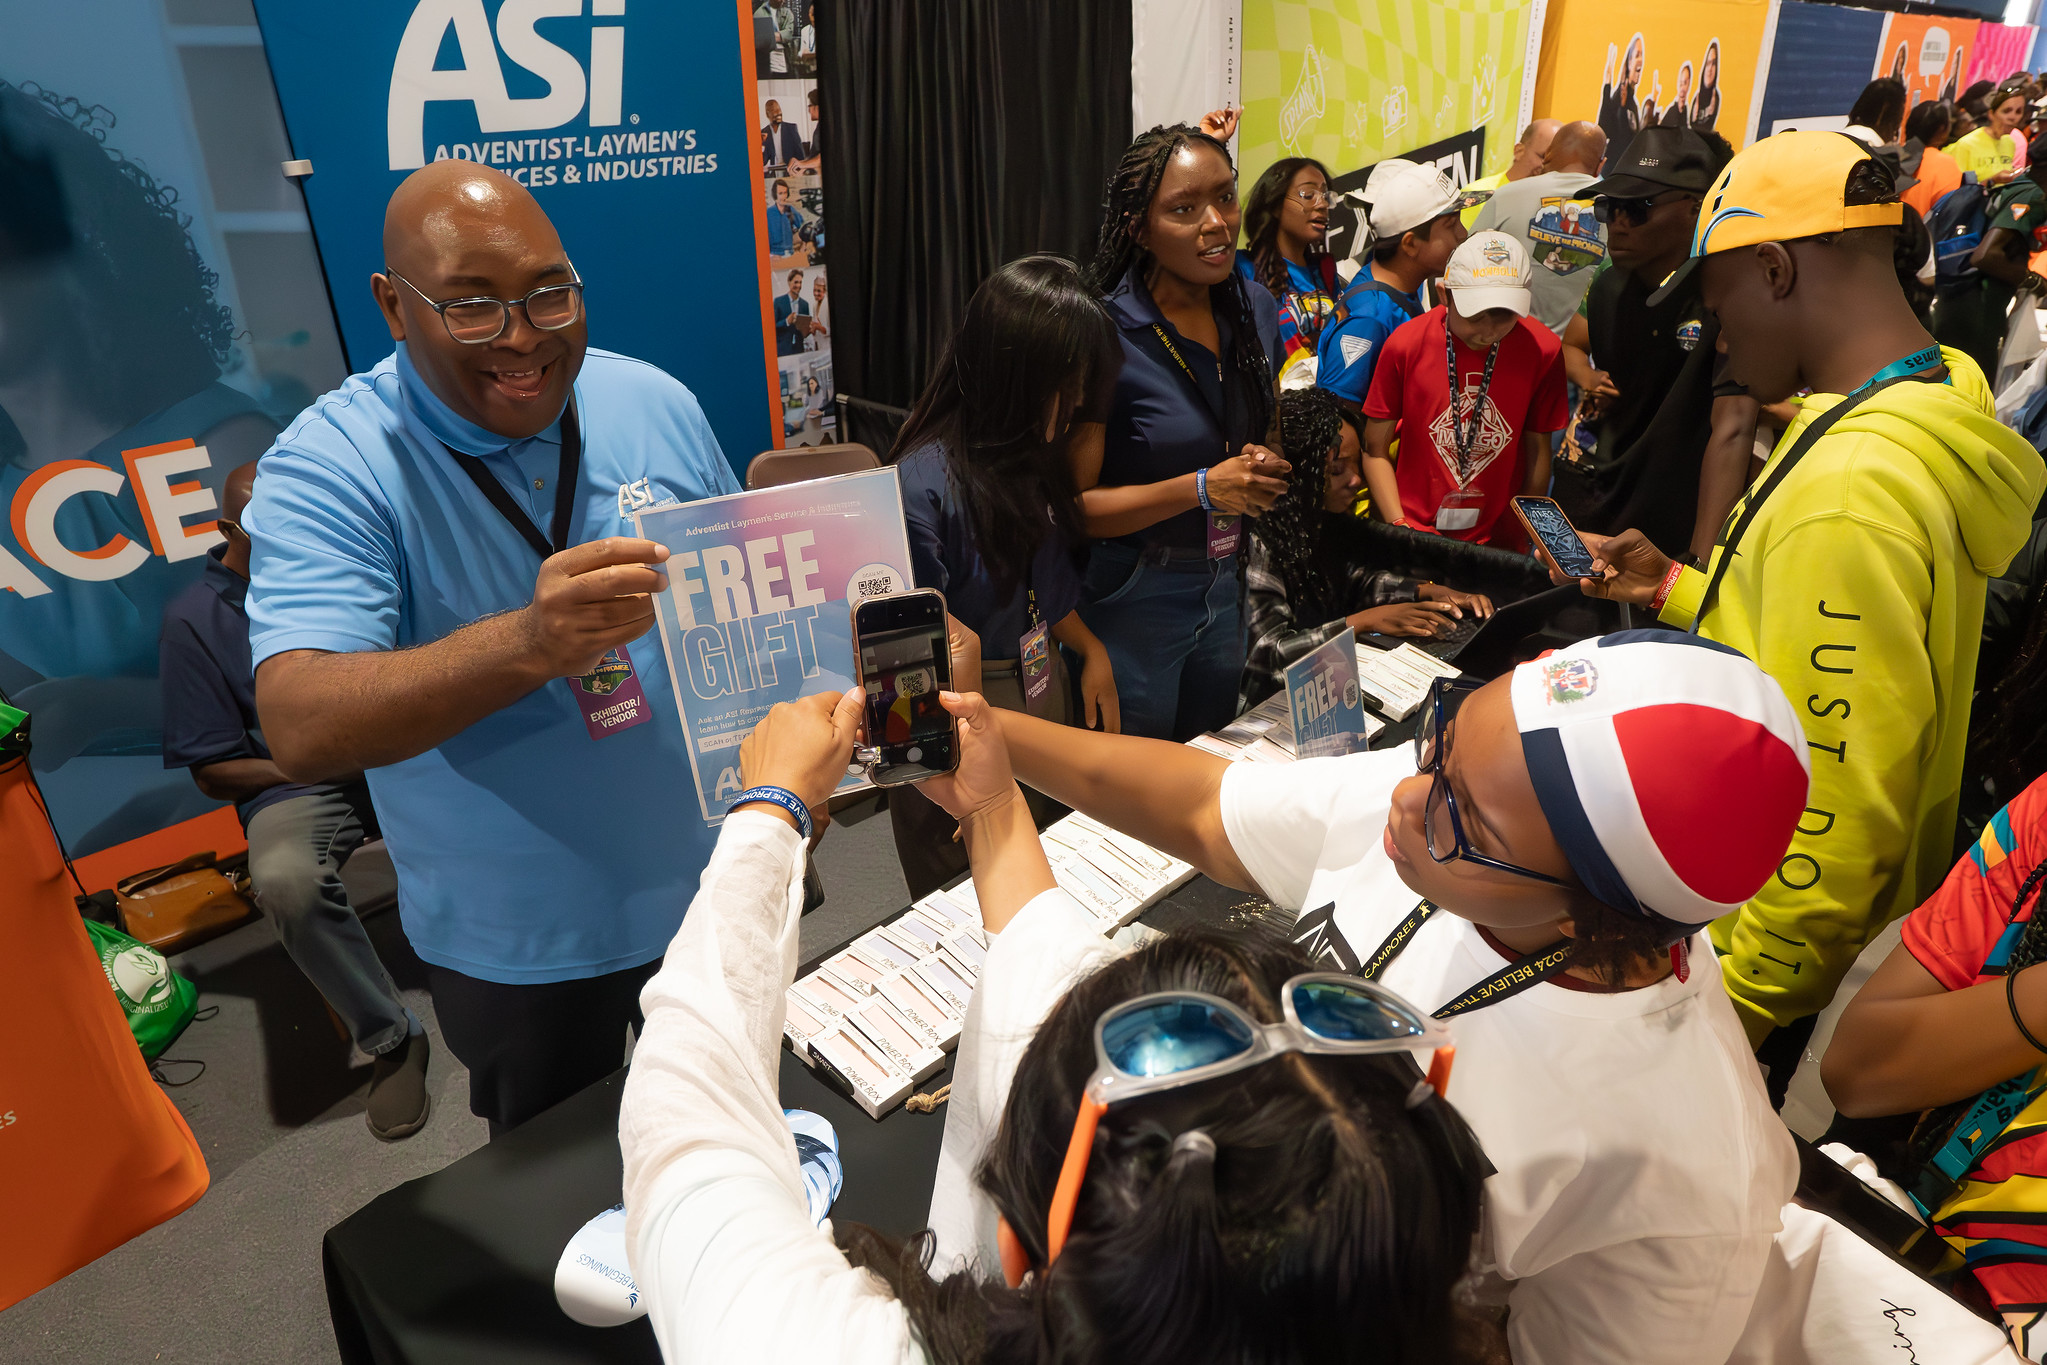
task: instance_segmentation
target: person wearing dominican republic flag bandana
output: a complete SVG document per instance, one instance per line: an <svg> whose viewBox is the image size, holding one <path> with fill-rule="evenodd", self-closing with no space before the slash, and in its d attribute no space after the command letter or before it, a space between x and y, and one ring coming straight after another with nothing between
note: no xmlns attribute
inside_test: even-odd
<svg viewBox="0 0 2047 1365"><path fill-rule="evenodd" d="M1006 713L1000 720L1018 777L1079 810L1192 863L1213 878L1299 911L1294 937L1329 967L1378 981L1446 1021L1458 1053L1446 1095L1476 1131L1492 1165L1474 1283L1481 1302L1505 1303L1515 1365L1725 1362L1743 1332L1798 1172L1794 1142L1775 1114L1702 930L1751 896L1776 869L1806 801L1811 767L1797 718L1781 688L1738 651L1695 637L1651 629L1580 641L1490 682L1443 680L1425 703L1417 746L1281 765L1232 764L1192 748L1081 732Z"/></svg>

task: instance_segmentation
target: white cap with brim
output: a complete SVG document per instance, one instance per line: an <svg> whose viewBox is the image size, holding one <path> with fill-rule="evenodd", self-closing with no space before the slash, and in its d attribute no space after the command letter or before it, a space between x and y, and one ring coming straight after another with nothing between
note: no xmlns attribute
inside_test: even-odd
<svg viewBox="0 0 2047 1365"><path fill-rule="evenodd" d="M1439 168L1391 157L1375 165L1362 191L1352 191L1349 196L1368 220L1373 240L1383 241L1424 226L1458 208L1458 192Z"/></svg>
<svg viewBox="0 0 2047 1365"><path fill-rule="evenodd" d="M1468 318L1495 309L1505 309L1525 318L1532 307L1532 293L1528 286L1530 264L1524 246L1511 235L1494 231L1483 231L1472 235L1451 255L1441 282L1459 316Z"/></svg>

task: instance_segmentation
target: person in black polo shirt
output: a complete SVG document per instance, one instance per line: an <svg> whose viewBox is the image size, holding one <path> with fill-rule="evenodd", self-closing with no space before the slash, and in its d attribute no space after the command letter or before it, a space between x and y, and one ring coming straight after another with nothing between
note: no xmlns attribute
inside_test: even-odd
<svg viewBox="0 0 2047 1365"><path fill-rule="evenodd" d="M1606 178L1583 189L1607 231L1610 264L1593 283L1562 335L1567 375L1588 397L1598 436L1587 467L1557 460L1554 495L1578 528L1610 534L1634 525L1670 557L1703 556L1710 551L1726 513L1747 483L1758 408L1740 386L1724 382L1725 358L1717 353L1718 323L1704 306L1693 276L1656 307L1648 298L1688 255L1703 196L1731 155L1723 139L1661 125L1638 132Z"/></svg>
<svg viewBox="0 0 2047 1365"><path fill-rule="evenodd" d="M372 1135L388 1142L407 1137L424 1127L430 1110L425 1084L430 1047L420 1022L404 1004L347 898L338 870L361 844L380 832L361 774L322 784L298 784L284 777L258 729L246 603L251 544L238 522L252 495L257 466L253 461L234 469L225 482L219 527L227 543L213 551L201 577L165 608L160 645L165 767L186 767L205 796L234 802L249 839L250 873L258 903L272 918L287 952L346 1025L355 1044L374 1059L366 1118Z"/></svg>

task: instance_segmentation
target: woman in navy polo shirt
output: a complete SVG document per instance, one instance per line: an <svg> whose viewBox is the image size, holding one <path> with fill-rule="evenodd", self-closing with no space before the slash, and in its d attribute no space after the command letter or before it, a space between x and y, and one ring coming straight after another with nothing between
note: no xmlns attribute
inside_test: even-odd
<svg viewBox="0 0 2047 1365"><path fill-rule="evenodd" d="M1245 656L1239 562L1243 515L1261 514L1284 490L1288 464L1264 445L1274 412L1274 375L1282 353L1276 306L1270 291L1233 269L1240 216L1233 165L1223 144L1199 129L1180 125L1152 129L1133 141L1109 179L1103 226L1088 277L1120 330L1125 363L1103 428L1083 425L1074 444L1074 467L1084 527L1094 539L1081 611L1113 659L1126 733L1184 739L1230 720Z"/></svg>
<svg viewBox="0 0 2047 1365"><path fill-rule="evenodd" d="M1113 732L1120 730L1117 686L1108 652L1076 612L1083 593L1077 557L1084 547L1068 454L1069 434L1092 416L1097 431L1123 359L1115 327L1070 260L1035 254L1004 265L977 289L895 446L916 584L944 592L952 617L980 636L984 693L992 704ZM891 791L890 810L905 879L914 900L967 871L965 847L953 838L956 822L912 787ZM1077 715L1057 646L1070 650L1080 663Z"/></svg>

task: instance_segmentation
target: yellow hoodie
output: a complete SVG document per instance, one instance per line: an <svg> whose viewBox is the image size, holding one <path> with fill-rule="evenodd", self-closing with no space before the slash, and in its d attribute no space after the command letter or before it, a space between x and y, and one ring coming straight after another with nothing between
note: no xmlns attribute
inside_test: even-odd
<svg viewBox="0 0 2047 1365"><path fill-rule="evenodd" d="M2040 454L1993 416L1992 395L1978 368L1958 350L1942 349L1952 384L1902 383L1871 397L1820 438L1762 506L1703 619L1700 634L1747 653L1782 686L1804 723L1813 766L1809 805L1775 878L1748 904L1711 928L1727 987L1752 1041L1824 1007L1865 942L1932 892L1949 868L1988 577L2000 573L2025 540L2047 476ZM1665 624L1689 628L1724 545L1704 573L1685 569L1659 616ZM1769 476L1809 423L1843 400L1818 393L1807 399L1752 490ZM1748 506L1745 495L1728 517L1730 528Z"/></svg>

